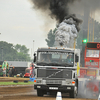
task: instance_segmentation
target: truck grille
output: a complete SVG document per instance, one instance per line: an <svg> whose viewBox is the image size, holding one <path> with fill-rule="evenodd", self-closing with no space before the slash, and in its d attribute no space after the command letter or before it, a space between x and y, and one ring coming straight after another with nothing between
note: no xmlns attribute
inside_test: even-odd
<svg viewBox="0 0 100 100"><path fill-rule="evenodd" d="M63 78L72 79L72 70L64 69L37 69L37 77L40 78L44 78L51 79L49 78L53 79L57 78L55 79L59 78L57 79L61 78L62 79Z"/></svg>
<svg viewBox="0 0 100 100"><path fill-rule="evenodd" d="M62 84L62 81L60 80L46 80L46 84Z"/></svg>

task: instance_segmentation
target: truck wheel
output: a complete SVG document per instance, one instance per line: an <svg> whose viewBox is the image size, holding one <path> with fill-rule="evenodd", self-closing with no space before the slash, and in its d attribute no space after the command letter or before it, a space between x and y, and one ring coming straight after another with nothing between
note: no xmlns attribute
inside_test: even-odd
<svg viewBox="0 0 100 100"><path fill-rule="evenodd" d="M42 98L43 94L43 91L41 90L37 90L37 96L41 96Z"/></svg>
<svg viewBox="0 0 100 100"><path fill-rule="evenodd" d="M70 97L73 98L75 98L77 96L78 92L77 88L78 89L75 85L73 92L72 90L70 93Z"/></svg>

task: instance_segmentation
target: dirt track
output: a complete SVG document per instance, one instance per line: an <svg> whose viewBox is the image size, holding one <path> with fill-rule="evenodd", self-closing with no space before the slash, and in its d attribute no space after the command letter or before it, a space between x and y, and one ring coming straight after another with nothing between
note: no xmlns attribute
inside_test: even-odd
<svg viewBox="0 0 100 100"><path fill-rule="evenodd" d="M0 87L0 100L56 100L56 97L52 96L48 96L46 95L43 97L38 97L36 96L36 92L33 88L35 87L31 85L29 86L18 86L14 87L16 86L8 87ZM63 97L62 100L70 100L68 99L72 100L74 99L72 99L67 97ZM83 99L76 98L76 99L73 100L92 100L92 99ZM94 99L93 100L97 100L98 99Z"/></svg>
<svg viewBox="0 0 100 100"><path fill-rule="evenodd" d="M29 80L29 78L23 78L17 77L19 78L14 77L16 78L12 77L0 77L0 82L11 82L15 80L19 80L17 81L22 82L26 80Z"/></svg>
<svg viewBox="0 0 100 100"><path fill-rule="evenodd" d="M36 91L34 89L34 85L30 85L26 86L25 85L21 86L19 85L17 86L0 86L0 100L56 100L56 97L54 96L50 96L46 95L43 97L37 97ZM98 100L96 99L81 99L83 98L79 99L81 98L78 98L74 99L75 100ZM62 100L73 100L72 98L64 97L63 96ZM9 80L8 77L7 80ZM22 80L24 80L23 78ZM11 81L11 78L10 79ZM13 78L12 79L13 81Z"/></svg>

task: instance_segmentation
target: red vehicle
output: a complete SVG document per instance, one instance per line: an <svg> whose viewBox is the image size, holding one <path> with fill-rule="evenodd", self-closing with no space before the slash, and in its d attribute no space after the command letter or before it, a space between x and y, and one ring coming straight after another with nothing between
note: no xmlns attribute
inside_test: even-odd
<svg viewBox="0 0 100 100"><path fill-rule="evenodd" d="M34 64L31 64L29 68L26 68L24 76L24 78L27 78L32 77L30 78L34 77Z"/></svg>
<svg viewBox="0 0 100 100"><path fill-rule="evenodd" d="M92 76L96 77L96 74L100 75L99 74L100 60L100 43L96 42L88 42L85 47L84 59L85 65L84 63L85 66L80 68L80 76L78 76L83 78L87 76Z"/></svg>
<svg viewBox="0 0 100 100"><path fill-rule="evenodd" d="M84 91L85 95L90 96L90 97L94 95L97 96L99 95L99 80L95 79L99 76L100 60L100 43L96 42L88 42L87 44L86 42L84 57L84 65L85 65L84 67L80 67L80 73L79 77L80 79L83 78L87 80L83 81L84 87Z"/></svg>
<svg viewBox="0 0 100 100"><path fill-rule="evenodd" d="M86 44L85 51L85 56L84 54L85 58L84 61L85 59L85 67L95 68L99 68L100 64L99 65L100 59L100 43L94 42L90 42Z"/></svg>

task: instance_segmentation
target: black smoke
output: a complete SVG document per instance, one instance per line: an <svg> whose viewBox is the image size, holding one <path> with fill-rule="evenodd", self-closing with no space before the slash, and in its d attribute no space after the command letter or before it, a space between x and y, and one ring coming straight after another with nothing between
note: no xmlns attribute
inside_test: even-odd
<svg viewBox="0 0 100 100"><path fill-rule="evenodd" d="M59 20L57 21L62 22L64 19L66 15L67 17L70 13L69 14L69 9L68 5L69 3L73 3L75 1L73 0L51 0L50 3L50 7L49 8L51 12L51 16L56 18L56 20Z"/></svg>
<svg viewBox="0 0 100 100"><path fill-rule="evenodd" d="M50 11L49 16L50 14L51 18L55 18L58 22L59 23L61 23L66 17L66 19L69 18L70 15L72 17L72 19L73 17L76 22L76 24L75 24L78 31L79 31L79 25L82 21L80 19L76 18L75 14L73 14L71 15L70 11L69 13L69 8L70 4L72 4L76 1L78 0L31 0L34 5L34 9L36 9L40 10L44 13L48 11Z"/></svg>
<svg viewBox="0 0 100 100"><path fill-rule="evenodd" d="M62 22L65 16L69 15L69 11L68 4L70 3L72 3L76 0L30 0L33 2L34 6L34 8L41 10L45 12L46 10L50 10L51 14L50 12L50 16L53 18L56 18L57 21L58 19L59 23Z"/></svg>
<svg viewBox="0 0 100 100"><path fill-rule="evenodd" d="M52 18L57 20L59 24L60 23L65 19L63 18L68 18L66 17L71 15L72 16L79 12L81 14L85 14L85 16L91 16L90 15L91 13L95 13L96 11L100 11L100 0L31 0L31 1L33 4L34 9L40 10L44 13L46 13L50 15L51 17ZM79 26L78 26L82 21L80 19L76 18L73 18L77 20L76 25L76 26L79 32ZM84 21L86 20L88 19L84 19ZM87 11L87 15L86 14Z"/></svg>

